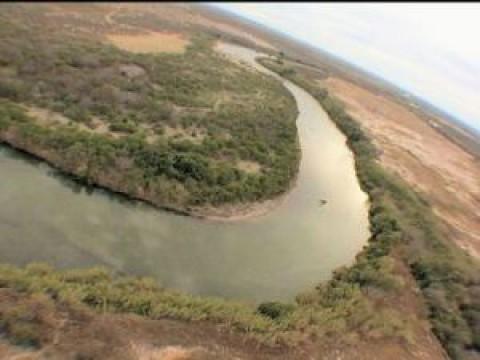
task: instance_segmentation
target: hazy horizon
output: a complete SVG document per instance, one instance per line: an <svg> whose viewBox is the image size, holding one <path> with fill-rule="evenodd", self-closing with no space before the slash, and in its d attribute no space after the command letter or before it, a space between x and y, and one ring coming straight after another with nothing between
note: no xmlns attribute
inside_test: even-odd
<svg viewBox="0 0 480 360"><path fill-rule="evenodd" d="M480 4L468 4L438 3L434 4L384 3L369 4L341 3L208 3L237 14L303 41L317 48L327 51L420 97L454 116L459 120L480 132L480 129L480 47L475 41L475 35L480 34Z"/></svg>

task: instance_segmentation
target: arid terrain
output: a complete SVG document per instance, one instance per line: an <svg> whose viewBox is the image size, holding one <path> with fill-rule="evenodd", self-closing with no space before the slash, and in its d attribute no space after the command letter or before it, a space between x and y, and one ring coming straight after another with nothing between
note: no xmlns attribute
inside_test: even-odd
<svg viewBox="0 0 480 360"><path fill-rule="evenodd" d="M147 35L108 35L108 39L114 43L117 46L125 50L136 53L157 53L167 52L180 53L184 52L185 47L189 42L177 34L157 33L153 32Z"/></svg>
<svg viewBox="0 0 480 360"><path fill-rule="evenodd" d="M335 360L342 359L369 360L373 359L424 360L437 360L446 359L444 352L430 332L426 322L419 322L411 334L416 340L412 343L375 339L374 333L368 341L352 337L350 346L343 344L340 348L334 337L326 342L319 342L312 338L301 347L293 348L281 346L271 347L257 343L254 339L231 332L227 328L204 321L186 322L168 319L147 320L141 316L104 313L98 314L84 307L65 304L53 304L47 297L37 296L25 296L6 289L0 289L0 319L18 313L26 320L33 320L36 328L42 335L38 340L41 346L40 350L31 350L12 345L0 339L0 358L7 360L40 360L51 359L74 360L78 359L139 360L294 360L309 359ZM413 294L405 294L398 305L413 316L420 305ZM418 316L424 315L419 311Z"/></svg>
<svg viewBox="0 0 480 360"><path fill-rule="evenodd" d="M345 80L333 77L324 81L327 88L345 103L352 115L362 123L382 151L381 160L388 168L396 172L430 200L436 212L448 225L452 240L475 256L480 258L480 164L478 159L448 139L411 111L385 95L373 93L359 86Z"/></svg>

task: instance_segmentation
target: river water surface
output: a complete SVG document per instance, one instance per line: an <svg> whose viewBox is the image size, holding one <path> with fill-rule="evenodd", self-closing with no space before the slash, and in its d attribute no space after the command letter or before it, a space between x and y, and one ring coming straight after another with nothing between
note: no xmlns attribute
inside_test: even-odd
<svg viewBox="0 0 480 360"><path fill-rule="evenodd" d="M46 261L63 268L105 265L130 274L153 276L161 285L195 294L234 297L250 301L291 300L298 292L308 289L329 278L336 267L350 264L369 238L368 221L368 198L360 189L355 173L352 154L345 144L346 139L337 129L317 102L306 92L286 80L285 85L295 97L299 110L297 124L302 152L302 157L297 184L279 205L267 214L256 218L227 223L215 222L180 216L154 209L140 202L130 201L102 190L92 190L75 184L42 162L31 159L5 147L0 147L0 261L22 265L32 261ZM250 50L223 44L220 49L229 55L253 64L255 53ZM328 200L321 206L320 199Z"/></svg>

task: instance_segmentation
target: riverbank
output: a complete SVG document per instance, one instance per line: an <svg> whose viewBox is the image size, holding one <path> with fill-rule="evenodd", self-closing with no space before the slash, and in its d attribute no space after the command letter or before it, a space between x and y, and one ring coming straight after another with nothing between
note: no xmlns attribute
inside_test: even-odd
<svg viewBox="0 0 480 360"><path fill-rule="evenodd" d="M357 256L357 262L350 268L346 270L347 274L356 271L360 273L357 280L361 283L365 281L363 273L370 267L378 267L378 259L385 258L396 259L406 269L400 277L409 284L409 291L417 291L417 286L423 294L420 307L427 306L423 312L427 314L434 334L452 359L466 359L472 354L478 354L477 322L480 306L476 292L480 271L480 264L478 260L460 248L449 239L449 234L428 201L393 172L386 171L379 160L381 153L359 123L347 113L342 103L330 95L329 91L294 71L289 71L287 77L293 82L313 95L325 109L337 126L348 138L348 145L355 154L355 163L362 188L368 192L372 204L369 215L372 232L368 247ZM289 67L267 59L261 59L262 64L274 71L285 74ZM455 336L462 333L462 337Z"/></svg>
<svg viewBox="0 0 480 360"><path fill-rule="evenodd" d="M126 191L119 190L107 183L102 183L101 180L92 183L81 179L81 173L75 173L58 166L57 158L54 154L27 146L16 141L8 136L3 137L0 131L0 145L8 147L15 151L19 151L24 155L36 160L44 162L53 168L61 172L62 176L66 177L82 186L97 188L108 191L118 196L125 197L126 200L141 201L159 210L169 212L176 215L183 216L187 216L203 220L219 222L236 222L260 217L266 215L282 204L296 185L298 178L298 174L292 179L292 183L285 192L272 199L257 202L238 204L230 204L218 206L198 207L200 208L189 207L181 208L154 202L149 198L144 196L140 193L136 195Z"/></svg>
<svg viewBox="0 0 480 360"><path fill-rule="evenodd" d="M97 187L132 200L142 201L160 210L167 211L178 215L189 216L200 219L212 221L227 222L235 222L259 217L267 214L279 206L285 199L294 187L298 178L298 168L295 172L295 174L286 190L274 198L261 201L243 203L223 204L216 206L204 206L194 207L190 206L180 207L163 203L162 199L156 199L147 191L140 187L135 188L133 191L129 184L124 184L120 181L116 181L119 176L112 176L112 169L108 172L100 172L89 178L85 178L84 167L70 167L64 160L60 154L47 150L35 143L24 141L20 135L15 131L0 131L0 143L1 143L36 159L45 162L54 168L62 172L64 176L69 177L83 185ZM120 174L122 169L117 169Z"/></svg>
<svg viewBox="0 0 480 360"><path fill-rule="evenodd" d="M280 206L284 202L296 185L298 177L298 172L297 174L286 191L272 199L266 200L259 202L236 204L232 204L222 205L217 207L211 206L198 209L190 209L185 213L191 216L208 221L225 222L234 222L247 220L261 217L266 215Z"/></svg>
<svg viewBox="0 0 480 360"><path fill-rule="evenodd" d="M133 200L142 201L158 209L181 215L194 217L200 219L225 222L234 222L258 217L266 214L280 205L295 185L298 174L298 169L292 178L289 186L280 194L271 199L242 203L229 203L216 206L211 205L205 206L177 206L166 203L152 193L140 186L134 188L129 184L122 181L117 174L122 174L122 169L102 169L93 174L89 174L88 179L85 175L86 164L73 167L67 163L61 154L44 148L40 145L23 138L18 131L9 129L5 131L0 131L0 142L33 157L38 160L42 160L61 172L66 176L87 186L92 186L104 189Z"/></svg>
<svg viewBox="0 0 480 360"><path fill-rule="evenodd" d="M33 132L6 126L2 131L0 127L0 140L19 150L44 160L52 166L61 171L67 176L71 176L76 180L89 186L96 186L133 199L145 202L159 209L171 212L179 215L190 216L200 219L223 222L233 222L247 220L265 215L272 211L280 205L295 185L297 181L301 156L300 141L297 131L295 140L297 151L296 168L292 170L293 176L289 175L290 183L281 192L270 198L265 198L261 194L258 201L235 201L216 204L209 204L196 206L175 204L168 200L166 196L161 196L151 187L142 186L142 182L135 183L131 181L126 181L120 176L127 170L120 163L128 163L132 159L118 159L109 167L103 167L90 171L90 161L83 162L66 160L63 153L50 149L39 142L36 137L29 137L24 134ZM248 55L246 59L244 54L237 55L233 52L227 51L238 47L223 43L224 47L215 45L215 51L224 52L231 61L242 64L249 73L254 69L262 71L281 80L277 76L256 63L252 56ZM185 192L184 188L179 184L169 192ZM93 132L92 135L98 137L105 134L97 134ZM84 135L90 131L83 131ZM115 134L117 138L122 134ZM68 118L62 118L68 122Z"/></svg>
<svg viewBox="0 0 480 360"><path fill-rule="evenodd" d="M197 219L224 222L233 222L257 218L266 215L282 204L286 198L295 186L298 178L298 174L293 178L291 184L287 190L273 199L248 203L223 205L216 207L211 206L207 207L178 207L171 205L167 205L154 201L147 196L145 192L140 192L133 194L125 189L119 189L117 184L113 185L107 181L103 181L101 177L92 181L83 179L80 172L75 172L67 168L62 166L61 161L58 155L38 148L31 144L25 144L13 139L11 134L3 134L0 130L0 145L6 146L38 161L42 161L62 173L62 175L78 183L83 186L97 188L105 190L129 200L134 200L141 201L159 210L166 211L179 216L189 216Z"/></svg>
<svg viewBox="0 0 480 360"><path fill-rule="evenodd" d="M305 359L327 354L340 354L347 359L357 359L360 352L368 358L377 353L389 354L396 359L444 359L442 352L426 327L419 321L424 315L407 270L392 252L392 248L398 244L402 224L397 221L397 213L389 214L390 208L382 208L383 201L395 194L405 194L389 189L390 179L383 173L373 173L365 159L348 131L350 145L354 142L355 158L361 180L374 201L370 217L372 227L375 231L367 247L357 256L357 260L352 266L335 272L333 279L297 296L294 303L269 303L257 308L249 306L238 306L233 303L169 292L150 283L140 280L129 282L121 278L113 280L108 273L93 271L58 273L47 268L35 266L22 270L7 268L0 269L0 280L8 287L15 288L19 284L28 292L44 288L47 283L50 292L61 298L67 294L82 294L89 305L105 312L129 312L139 314L157 321L166 316L174 319L203 321L207 324L217 323L221 326L237 330L231 333L240 339L241 333L246 334L257 342L271 344L299 351L296 355L285 354L284 359L294 358ZM400 202L402 212L413 204ZM195 326L185 328L185 334L195 330ZM306 245L304 236L300 236L302 247ZM243 265L242 271L248 271L248 266ZM301 222L301 215L294 221ZM207 343L218 341L210 338ZM294 262L297 268L302 263ZM198 341L205 342L205 336Z"/></svg>
<svg viewBox="0 0 480 360"><path fill-rule="evenodd" d="M468 152L441 133L433 125L437 119L431 115L414 111L392 95L384 94L374 89L369 89L340 78L328 78L321 84L345 104L346 110L361 123L369 133L378 148L383 150L380 160L385 167L400 175L413 187L424 194L432 205L436 213L448 227L451 240L480 260L480 214L478 210L480 199L480 163L478 158Z"/></svg>
<svg viewBox="0 0 480 360"><path fill-rule="evenodd" d="M290 185L291 191L273 200L253 208L246 205L240 221L239 208L229 209L230 216L237 216L231 221L211 220L190 216L175 216L165 211L158 211L139 202L119 202L106 191L94 191L87 195L86 191L64 186L58 179L44 176L44 170L27 166L6 157L0 157L6 184L0 192L0 197L16 205L0 211L0 218L16 225L8 228L8 237L23 239L24 246L10 247L5 246L4 257L23 264L29 261L43 259L57 266L69 267L85 266L102 260L123 272L154 276L159 283L194 294L223 296L258 301L269 299L292 299L300 291L331 277L331 271L339 266L351 264L369 237L367 196L360 188L355 172L353 155L345 145L345 139L328 117L314 98L293 84L286 83L299 109L297 121L298 139L302 149L300 167ZM106 168L90 172L91 176L109 180ZM72 167L70 162L64 162L69 172L76 171L82 167ZM34 229L46 241L39 241L28 229ZM182 209L169 207L170 211L187 215ZM321 206L319 199L326 199L329 205ZM291 262L301 264L294 267L284 267ZM45 157L55 156L56 152L46 152ZM122 172L119 168L117 179L121 180ZM259 54L249 53L253 60ZM25 253L25 247L33 250Z"/></svg>
<svg viewBox="0 0 480 360"><path fill-rule="evenodd" d="M57 168L88 184L110 189L174 212L204 217L211 213L216 218L235 219L237 215L264 213L268 201L287 191L298 168L299 154L296 124L296 108L294 99L278 80L263 74L256 74L218 55L212 48L215 38L211 35L189 31L181 32L189 44L182 53L156 54L154 47L138 54L95 37L80 36L54 24L55 31L44 33L34 30L48 21L50 7L45 4L44 10L30 13L27 9L19 14L19 22L13 21L7 10L0 16L5 25L0 31L0 39L9 58L3 60L0 78L2 97L0 104L0 126L3 140L16 147L44 158ZM29 17L29 26L16 37L10 36L10 32L16 32L23 16ZM39 56L29 44L42 49L52 56ZM260 203L258 208L252 205L234 207L229 204L251 204ZM209 208L228 205L214 214ZM142 42L144 33L130 34ZM8 52L7 48L20 49L16 53ZM38 83L43 88L39 91L35 90ZM18 56L23 50L28 56Z"/></svg>

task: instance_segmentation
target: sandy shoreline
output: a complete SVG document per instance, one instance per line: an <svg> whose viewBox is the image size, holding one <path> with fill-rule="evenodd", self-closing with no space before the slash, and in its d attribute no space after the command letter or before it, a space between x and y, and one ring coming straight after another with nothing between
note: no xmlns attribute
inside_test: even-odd
<svg viewBox="0 0 480 360"><path fill-rule="evenodd" d="M264 216L268 214L281 205L296 186L299 172L297 171L288 188L283 192L274 198L261 201L252 202L237 204L230 204L222 205L217 207L209 206L192 209L191 212L187 210L189 216L192 216L203 220L221 222L232 222L241 221Z"/></svg>

